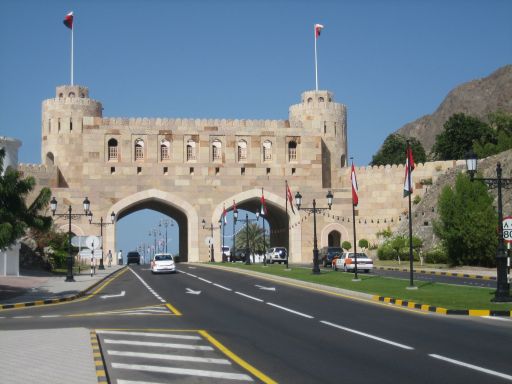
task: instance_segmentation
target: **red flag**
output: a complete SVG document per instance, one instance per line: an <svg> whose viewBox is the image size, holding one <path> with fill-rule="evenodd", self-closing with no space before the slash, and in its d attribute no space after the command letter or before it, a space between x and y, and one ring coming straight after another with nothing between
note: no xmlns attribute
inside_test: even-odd
<svg viewBox="0 0 512 384"><path fill-rule="evenodd" d="M267 215L268 213L268 212L265 201L264 195L262 193L261 200L261 205L260 214L263 215Z"/></svg>
<svg viewBox="0 0 512 384"><path fill-rule="evenodd" d="M237 209L236 204L234 199L233 201L233 212L237 212Z"/></svg>
<svg viewBox="0 0 512 384"><path fill-rule="evenodd" d="M354 164L352 164L351 174L352 192L352 197L353 205L356 206L358 205L358 188L355 170Z"/></svg>
<svg viewBox="0 0 512 384"><path fill-rule="evenodd" d="M65 17L63 21L64 25L70 29L73 29L73 12L69 12Z"/></svg>
<svg viewBox="0 0 512 384"><path fill-rule="evenodd" d="M227 222L227 212L224 204L223 209L223 216L224 224L228 223Z"/></svg>
<svg viewBox="0 0 512 384"><path fill-rule="evenodd" d="M320 36L321 32L321 31L324 27L323 25L319 24L315 24L315 37L318 38Z"/></svg>
<svg viewBox="0 0 512 384"><path fill-rule="evenodd" d="M413 157L412 149L408 143L408 145L406 150L406 154L405 175L404 186L403 197L406 197L413 193L412 180L412 171L414 170L415 166L414 162Z"/></svg>
<svg viewBox="0 0 512 384"><path fill-rule="evenodd" d="M293 197L290 189L288 184L286 185L287 189L287 198L290 203L290 207L291 207L293 213L295 214L295 212L293 206Z"/></svg>

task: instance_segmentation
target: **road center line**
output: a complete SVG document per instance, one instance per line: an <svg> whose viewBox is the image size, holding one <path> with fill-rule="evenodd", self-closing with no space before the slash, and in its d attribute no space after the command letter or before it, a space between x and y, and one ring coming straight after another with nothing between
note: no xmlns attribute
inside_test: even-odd
<svg viewBox="0 0 512 384"><path fill-rule="evenodd" d="M129 269L142 283L158 300L165 303L165 300L159 295L138 275L133 269L129 268Z"/></svg>
<svg viewBox="0 0 512 384"><path fill-rule="evenodd" d="M203 278L199 277L196 278L200 280L201 280L207 283L212 284L212 282Z"/></svg>
<svg viewBox="0 0 512 384"><path fill-rule="evenodd" d="M243 293L241 292L235 291L236 294L243 296L248 298L259 302L263 302L264 301L260 299Z"/></svg>
<svg viewBox="0 0 512 384"><path fill-rule="evenodd" d="M214 283L213 285L225 290L230 291L232 291L232 289L228 288L218 284Z"/></svg>
<svg viewBox="0 0 512 384"><path fill-rule="evenodd" d="M429 356L438 359L457 365L461 366L478 371L502 378L507 380L512 381L512 376L502 373L481 367L466 363L456 360L439 355L435 354L429 354Z"/></svg>
<svg viewBox="0 0 512 384"><path fill-rule="evenodd" d="M307 318L312 319L315 317L296 311L291 309L275 304L268 302L266 304L286 311L291 313Z"/></svg>
<svg viewBox="0 0 512 384"><path fill-rule="evenodd" d="M325 321L319 321L322 323L329 326L336 328L365 337L379 341L385 343L404 349L408 350L412 350L415 348L402 344L398 343L379 337L369 334L345 327Z"/></svg>

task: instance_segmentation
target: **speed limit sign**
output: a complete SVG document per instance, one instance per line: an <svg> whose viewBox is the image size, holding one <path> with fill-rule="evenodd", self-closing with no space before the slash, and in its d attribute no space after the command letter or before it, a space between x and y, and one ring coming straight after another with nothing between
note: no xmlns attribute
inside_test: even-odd
<svg viewBox="0 0 512 384"><path fill-rule="evenodd" d="M506 241L504 242L512 243L512 216L508 216L503 219L503 239Z"/></svg>

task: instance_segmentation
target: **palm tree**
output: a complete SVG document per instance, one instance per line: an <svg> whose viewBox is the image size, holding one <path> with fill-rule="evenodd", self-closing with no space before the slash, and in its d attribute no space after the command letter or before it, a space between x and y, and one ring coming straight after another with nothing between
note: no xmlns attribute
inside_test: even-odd
<svg viewBox="0 0 512 384"><path fill-rule="evenodd" d="M33 228L43 230L51 228L52 218L38 214L48 206L51 194L50 188L43 188L30 206L27 208L26 201L27 195L35 188L35 181L33 177L23 178L19 171L9 167L4 171L4 166L5 150L0 148L0 249L3 249L15 243L17 239L24 235L27 228Z"/></svg>
<svg viewBox="0 0 512 384"><path fill-rule="evenodd" d="M245 227L237 233L235 240L236 248L239 249L245 249L247 246L247 237L248 239L248 245L252 252L257 253L263 252L264 247L263 242L264 237L263 234L263 229L256 224L252 223L249 223L247 228L248 232L248 236ZM265 239L266 244L266 248L269 248L268 235Z"/></svg>

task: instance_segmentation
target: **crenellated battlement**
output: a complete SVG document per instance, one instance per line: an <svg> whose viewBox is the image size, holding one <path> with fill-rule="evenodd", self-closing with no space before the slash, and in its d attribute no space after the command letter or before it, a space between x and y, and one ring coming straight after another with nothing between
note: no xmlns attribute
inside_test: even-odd
<svg viewBox="0 0 512 384"><path fill-rule="evenodd" d="M86 98L68 97L62 97L60 98L47 99L43 101L43 108L48 107L56 107L66 105L94 106L102 104L95 100Z"/></svg>

